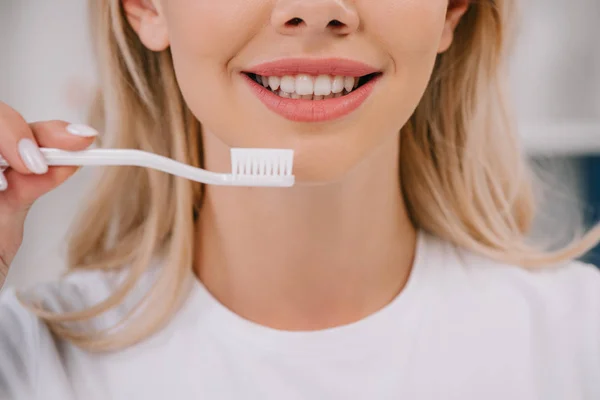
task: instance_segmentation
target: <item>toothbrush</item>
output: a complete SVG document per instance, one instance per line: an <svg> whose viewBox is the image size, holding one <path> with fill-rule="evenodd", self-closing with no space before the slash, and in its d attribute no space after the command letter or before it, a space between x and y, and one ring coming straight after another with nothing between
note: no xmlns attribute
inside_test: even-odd
<svg viewBox="0 0 600 400"><path fill-rule="evenodd" d="M294 150L272 149L249 149L235 148L231 149L231 162L232 170L230 174L213 172L181 163L166 157L143 151L130 149L95 149L73 152L49 148L40 148L42 153L50 166L134 166L150 168L205 184L225 186L258 187L290 187L294 185L296 179L292 173ZM0 167L8 167L8 163L0 155Z"/></svg>

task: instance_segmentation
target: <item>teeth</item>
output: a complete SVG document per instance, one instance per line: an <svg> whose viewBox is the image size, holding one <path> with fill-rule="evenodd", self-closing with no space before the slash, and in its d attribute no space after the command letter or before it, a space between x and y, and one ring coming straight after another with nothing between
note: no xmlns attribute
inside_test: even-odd
<svg viewBox="0 0 600 400"><path fill-rule="evenodd" d="M345 77L344 80L344 87L346 91L350 92L353 90L355 82L355 78L351 77Z"/></svg>
<svg viewBox="0 0 600 400"><path fill-rule="evenodd" d="M275 91L279 89L281 83L281 79L280 77L272 76L270 77L268 77L268 83L272 90Z"/></svg>
<svg viewBox="0 0 600 400"><path fill-rule="evenodd" d="M280 85L281 89L282 90L288 93L294 93L296 90L296 79L292 76L285 76L281 78L281 81Z"/></svg>
<svg viewBox="0 0 600 400"><path fill-rule="evenodd" d="M287 75L282 77L274 76L257 76L257 80L265 87L282 97L286 98L310 100L319 100L337 98L348 94L358 87L359 82L359 78L352 77L321 75L315 77L307 74L300 74L295 76Z"/></svg>
<svg viewBox="0 0 600 400"><path fill-rule="evenodd" d="M314 94L317 96L326 96L332 94L332 77L325 75L321 75L316 78L314 86Z"/></svg>
<svg viewBox="0 0 600 400"><path fill-rule="evenodd" d="M349 94L345 89L342 93L332 94L326 96L318 95L300 95L296 92L292 93L288 93L282 90L278 90L273 92L280 97L284 98L288 98L302 100L308 100L312 101L325 100L334 98L338 98L343 96Z"/></svg>
<svg viewBox="0 0 600 400"><path fill-rule="evenodd" d="M296 78L296 91L300 96L310 95L312 96L314 93L314 81L312 77L308 75L298 75Z"/></svg>
<svg viewBox="0 0 600 400"><path fill-rule="evenodd" d="M337 94L337 93L341 93L344 89L344 85L345 79L343 76L337 76L333 79L332 88L332 93Z"/></svg>

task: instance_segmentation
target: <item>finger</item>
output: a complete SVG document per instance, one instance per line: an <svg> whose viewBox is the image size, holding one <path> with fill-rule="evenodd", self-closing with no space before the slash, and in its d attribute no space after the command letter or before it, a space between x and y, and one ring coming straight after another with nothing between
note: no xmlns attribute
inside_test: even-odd
<svg viewBox="0 0 600 400"><path fill-rule="evenodd" d="M2 196L2 201L11 209L15 211L27 210L32 204L42 196L59 186L63 183L79 169L78 167L66 166L64 167L52 167L45 175L23 175L14 170L9 170L5 172L5 178L10 189L0 193Z"/></svg>
<svg viewBox="0 0 600 400"><path fill-rule="evenodd" d="M72 124L62 121L46 121L44 122L36 122L29 125L37 141L41 147L54 148L71 151L77 151L86 149L92 144L99 132L88 126L76 124Z"/></svg>
<svg viewBox="0 0 600 400"><path fill-rule="evenodd" d="M33 133L30 127L20 114L5 104L0 102L0 153L11 167L22 174L29 174L33 173L40 174L47 172L48 168L47 164L39 149Z"/></svg>
<svg viewBox="0 0 600 400"><path fill-rule="evenodd" d="M18 211L27 209L40 197L60 185L78 170L78 167L56 167L51 168L43 175L21 174L17 169L12 169L6 172L5 177L8 185L11 189L8 193L3 193L2 199L10 209ZM49 147L72 151L82 150L90 146L98 133L93 128L83 125L75 125L62 121L33 122L29 126L37 141L43 147Z"/></svg>

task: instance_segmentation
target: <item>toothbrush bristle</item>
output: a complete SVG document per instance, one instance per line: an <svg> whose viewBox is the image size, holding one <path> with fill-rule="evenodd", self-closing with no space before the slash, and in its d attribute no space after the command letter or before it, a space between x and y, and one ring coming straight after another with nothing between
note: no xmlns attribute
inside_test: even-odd
<svg viewBox="0 0 600 400"><path fill-rule="evenodd" d="M274 177L283 177L292 175L294 150L266 149L231 149L232 175L237 176Z"/></svg>

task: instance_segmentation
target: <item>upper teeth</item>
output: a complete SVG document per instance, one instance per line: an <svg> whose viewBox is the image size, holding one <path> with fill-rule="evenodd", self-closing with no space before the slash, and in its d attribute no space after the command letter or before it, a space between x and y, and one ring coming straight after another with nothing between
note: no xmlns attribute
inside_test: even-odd
<svg viewBox="0 0 600 400"><path fill-rule="evenodd" d="M257 75L258 81L262 83L264 87L269 88L275 92L279 90L289 94L295 94L299 96L327 96L341 93L345 90L349 93L358 86L359 78L351 77L322 75L316 76L317 77L304 74L293 76L287 75L282 77L274 76L267 77Z"/></svg>

